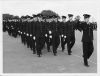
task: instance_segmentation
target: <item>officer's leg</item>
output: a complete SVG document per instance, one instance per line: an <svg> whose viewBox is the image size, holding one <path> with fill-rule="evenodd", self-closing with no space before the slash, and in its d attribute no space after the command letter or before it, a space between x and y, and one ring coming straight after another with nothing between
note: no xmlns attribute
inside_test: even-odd
<svg viewBox="0 0 100 76"><path fill-rule="evenodd" d="M23 33L21 36L22 42L23 44Z"/></svg>
<svg viewBox="0 0 100 76"><path fill-rule="evenodd" d="M48 42L47 47L48 52L50 52L50 42L49 44Z"/></svg>
<svg viewBox="0 0 100 76"><path fill-rule="evenodd" d="M28 36L27 37L27 48L29 48Z"/></svg>
<svg viewBox="0 0 100 76"><path fill-rule="evenodd" d="M26 44L25 35L22 36L24 37L23 40L24 46Z"/></svg>
<svg viewBox="0 0 100 76"><path fill-rule="evenodd" d="M50 50L50 46L49 37L45 37L45 41L47 46L48 53Z"/></svg>
<svg viewBox="0 0 100 76"><path fill-rule="evenodd" d="M57 51L58 45L59 42L57 37L56 36L53 40L53 52L55 57L57 55Z"/></svg>
<svg viewBox="0 0 100 76"><path fill-rule="evenodd" d="M68 55L71 55L71 50L70 45L70 41L68 41L67 44Z"/></svg>
<svg viewBox="0 0 100 76"><path fill-rule="evenodd" d="M88 60L92 54L94 49L93 44L93 42L89 42L89 43L88 47L89 45L88 53Z"/></svg>
<svg viewBox="0 0 100 76"><path fill-rule="evenodd" d="M86 59L84 56L84 64L85 66L89 66L88 63L87 57Z"/></svg>
<svg viewBox="0 0 100 76"><path fill-rule="evenodd" d="M39 56L40 58L42 54L41 51L41 38L38 38L37 41L36 45L37 51L38 58Z"/></svg>
<svg viewBox="0 0 100 76"><path fill-rule="evenodd" d="M14 37L14 30L12 28L11 32L13 37Z"/></svg>
<svg viewBox="0 0 100 76"><path fill-rule="evenodd" d="M9 34L11 37L11 29L9 29Z"/></svg>
<svg viewBox="0 0 100 76"><path fill-rule="evenodd" d="M28 43L30 49L30 37L28 37Z"/></svg>
<svg viewBox="0 0 100 76"><path fill-rule="evenodd" d="M34 39L32 44L34 45L32 45L33 49L33 54L36 54L35 45L35 41Z"/></svg>
<svg viewBox="0 0 100 76"><path fill-rule="evenodd" d="M56 48L54 44L53 47L53 51L55 57L57 54Z"/></svg>
<svg viewBox="0 0 100 76"><path fill-rule="evenodd" d="M45 36L43 36L42 41L43 39L42 46L42 50L45 46Z"/></svg>
<svg viewBox="0 0 100 76"><path fill-rule="evenodd" d="M32 38L30 36L30 48L32 51Z"/></svg>
<svg viewBox="0 0 100 76"><path fill-rule="evenodd" d="M53 38L53 40L52 44L54 56L56 56L57 51L56 50L56 45L55 38Z"/></svg>
<svg viewBox="0 0 100 76"><path fill-rule="evenodd" d="M64 43L64 39L65 38L61 37L61 41L62 53L64 51L65 47Z"/></svg>
<svg viewBox="0 0 100 76"><path fill-rule="evenodd" d="M21 43L22 41L22 34L21 36Z"/></svg>
<svg viewBox="0 0 100 76"><path fill-rule="evenodd" d="M47 49L49 53L50 51L50 39L48 37L47 44Z"/></svg>
<svg viewBox="0 0 100 76"><path fill-rule="evenodd" d="M32 38L30 36L30 48L32 51Z"/></svg>
<svg viewBox="0 0 100 76"><path fill-rule="evenodd" d="M15 31L14 36L16 39L17 35L16 30Z"/></svg>
<svg viewBox="0 0 100 76"><path fill-rule="evenodd" d="M84 61L84 65L88 67L89 66L88 63L88 43L87 42L83 42L83 55Z"/></svg>
<svg viewBox="0 0 100 76"><path fill-rule="evenodd" d="M72 40L70 43L70 52L73 52L71 50L75 43L75 40Z"/></svg>
<svg viewBox="0 0 100 76"><path fill-rule="evenodd" d="M38 57L41 57L42 56L41 51L41 45L38 44L37 53Z"/></svg>
<svg viewBox="0 0 100 76"><path fill-rule="evenodd" d="M30 48L30 39L28 35L28 48Z"/></svg>
<svg viewBox="0 0 100 76"><path fill-rule="evenodd" d="M25 36L25 44L27 44L27 36L25 34L24 38Z"/></svg>

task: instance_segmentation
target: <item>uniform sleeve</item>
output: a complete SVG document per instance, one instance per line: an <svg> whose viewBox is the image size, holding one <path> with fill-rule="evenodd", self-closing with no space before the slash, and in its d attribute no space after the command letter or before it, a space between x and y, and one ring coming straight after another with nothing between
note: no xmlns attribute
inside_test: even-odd
<svg viewBox="0 0 100 76"><path fill-rule="evenodd" d="M91 23L93 30L97 30L97 24L98 23L95 22Z"/></svg>
<svg viewBox="0 0 100 76"><path fill-rule="evenodd" d="M78 27L77 25L77 29L81 32L84 28L84 22L79 22Z"/></svg>

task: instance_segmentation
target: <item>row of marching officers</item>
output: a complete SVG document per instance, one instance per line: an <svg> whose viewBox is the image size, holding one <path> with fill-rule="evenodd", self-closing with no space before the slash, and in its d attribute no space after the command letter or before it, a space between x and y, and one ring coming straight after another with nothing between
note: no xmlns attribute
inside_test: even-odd
<svg viewBox="0 0 100 76"><path fill-rule="evenodd" d="M82 44L83 42L83 52L84 64L87 66L89 66L87 61L93 52L93 30L96 30L97 28L97 23L95 22L90 23L89 21L90 15L88 14L84 14L84 21L80 21L80 16L77 16L75 20L73 22L73 14L68 14L69 19L70 20L66 21L66 16L62 16L62 20L60 23L59 18L59 17L54 15L52 16L44 16L40 14L36 15L31 16L33 17L26 15L28 16L23 16L19 19L5 20L3 22L3 32L8 31L8 34L12 36L17 37L17 35L21 36L22 43L32 50L33 50L33 54L37 54L40 58L42 55L42 51L46 43L47 45L47 49L49 53L50 49L50 46L52 46L52 50L55 57L57 54L57 49L60 43L61 43L62 51L64 51L66 43L67 45L68 55L71 55L72 51L73 50L71 50L74 45L75 41L75 30L83 31Z"/></svg>

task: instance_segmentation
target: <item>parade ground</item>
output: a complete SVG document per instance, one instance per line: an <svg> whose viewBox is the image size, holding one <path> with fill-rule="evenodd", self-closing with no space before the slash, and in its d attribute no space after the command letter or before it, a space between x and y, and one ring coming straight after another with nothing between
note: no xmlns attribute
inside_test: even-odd
<svg viewBox="0 0 100 76"><path fill-rule="evenodd" d="M36 54L33 55L31 50L29 49L31 48L27 48L27 46L21 43L21 39L19 35L17 38L16 38L9 36L7 32L3 32L3 72L6 73L97 73L97 33L98 32L94 31L94 42L93 40L94 46L94 51L92 55L89 60L89 63L90 67L85 67L83 63L82 53L83 54L82 48L82 44L81 40L82 36L82 33L78 31L76 31L76 36L75 34L76 40L74 47L72 49L72 55L69 56L67 53L67 45L65 51L63 52L62 53L61 48L60 44L59 47L57 51L57 56L54 56L52 52L52 50L51 48L51 52L47 52L46 48L45 46L43 51L42 49L43 56L39 58Z"/></svg>

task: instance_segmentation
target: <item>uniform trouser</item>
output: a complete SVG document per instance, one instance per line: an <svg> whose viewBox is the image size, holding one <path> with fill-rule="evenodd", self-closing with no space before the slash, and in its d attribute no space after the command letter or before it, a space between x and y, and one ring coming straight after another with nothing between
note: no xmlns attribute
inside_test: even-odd
<svg viewBox="0 0 100 76"><path fill-rule="evenodd" d="M11 29L8 29L8 33L11 37Z"/></svg>
<svg viewBox="0 0 100 76"><path fill-rule="evenodd" d="M16 38L17 36L17 30L16 29L12 29L12 36Z"/></svg>
<svg viewBox="0 0 100 76"><path fill-rule="evenodd" d="M71 50L75 43L75 37L73 35L72 37L70 36L67 43L68 54L72 53L71 52Z"/></svg>
<svg viewBox="0 0 100 76"><path fill-rule="evenodd" d="M6 28L7 27L3 26L3 32L6 32Z"/></svg>
<svg viewBox="0 0 100 76"><path fill-rule="evenodd" d="M32 38L29 36L28 40L29 46L32 50Z"/></svg>
<svg viewBox="0 0 100 76"><path fill-rule="evenodd" d="M33 37L29 37L29 45L32 51L34 47L32 46L35 46L35 40L33 40Z"/></svg>
<svg viewBox="0 0 100 76"><path fill-rule="evenodd" d="M92 54L94 49L92 40L91 42L83 42L83 51L84 63L85 64L87 65L88 63L87 59L89 59Z"/></svg>
<svg viewBox="0 0 100 76"><path fill-rule="evenodd" d="M23 42L25 46L26 43L26 35L24 33L23 38Z"/></svg>
<svg viewBox="0 0 100 76"><path fill-rule="evenodd" d="M36 43L35 45L36 42L33 38L32 40L31 44L32 42L32 47L33 53L36 53Z"/></svg>
<svg viewBox="0 0 100 76"><path fill-rule="evenodd" d="M25 37L25 35L23 33L21 36L21 40L24 45L26 44Z"/></svg>
<svg viewBox="0 0 100 76"><path fill-rule="evenodd" d="M64 37L61 37L61 45L63 51L65 49L64 44Z"/></svg>
<svg viewBox="0 0 100 76"><path fill-rule="evenodd" d="M30 46L30 40L29 36L26 36L26 41L28 49Z"/></svg>
<svg viewBox="0 0 100 76"><path fill-rule="evenodd" d="M53 36L53 42L52 40L53 49L53 53L56 54L57 53L57 49L60 43L60 40L59 35L57 36Z"/></svg>
<svg viewBox="0 0 100 76"><path fill-rule="evenodd" d="M50 51L50 47L52 44L52 38L46 37L45 36L45 41L47 45L47 47L48 53Z"/></svg>
<svg viewBox="0 0 100 76"><path fill-rule="evenodd" d="M24 43L23 38L23 34L21 34L21 39L22 43Z"/></svg>
<svg viewBox="0 0 100 76"><path fill-rule="evenodd" d="M61 42L62 52L65 48L65 45L68 41L68 39L63 37L61 37Z"/></svg>
<svg viewBox="0 0 100 76"><path fill-rule="evenodd" d="M36 37L36 45L37 55L38 55L42 54L41 50L42 50L45 44L45 36L38 36L40 37Z"/></svg>

